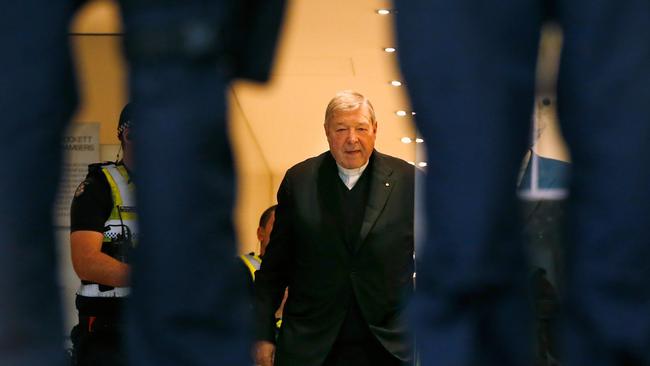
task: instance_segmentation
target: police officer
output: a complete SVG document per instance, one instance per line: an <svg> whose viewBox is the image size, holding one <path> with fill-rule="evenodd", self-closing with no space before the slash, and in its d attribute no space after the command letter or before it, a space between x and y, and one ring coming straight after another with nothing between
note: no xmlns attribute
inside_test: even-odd
<svg viewBox="0 0 650 366"><path fill-rule="evenodd" d="M255 272L260 269L263 257L270 240L275 220L275 212L277 205L274 205L269 207L261 214L257 230L257 237L260 242L260 254L258 255L252 252L238 256L242 260L245 276L249 278L248 285L248 290L250 294L250 298L254 299L254 290ZM285 294L282 302L280 306L276 311L275 315L277 328L281 328L282 319L282 315L284 304L288 295L288 292L285 288Z"/></svg>
<svg viewBox="0 0 650 366"><path fill-rule="evenodd" d="M269 207L261 214L257 231L257 237L260 242L260 252L259 256L253 252L240 255L240 257L250 276L251 282L249 280L251 297L254 297L254 289L253 285L255 278L255 272L260 268L263 255L270 240L270 237L275 219L275 210L278 205L274 205Z"/></svg>
<svg viewBox="0 0 650 366"><path fill-rule="evenodd" d="M137 237L136 213L134 184L129 175L133 171L130 109L128 103L121 112L118 127L118 135L124 157L116 162L99 163L90 165L87 177L79 186L72 203L71 216L71 251L73 267L81 282L76 298L76 304L79 315L79 324L73 328L71 335L73 343L73 364L81 366L86 365L122 365L126 362L122 345L123 333L121 315L124 298L129 294L129 253Z"/></svg>

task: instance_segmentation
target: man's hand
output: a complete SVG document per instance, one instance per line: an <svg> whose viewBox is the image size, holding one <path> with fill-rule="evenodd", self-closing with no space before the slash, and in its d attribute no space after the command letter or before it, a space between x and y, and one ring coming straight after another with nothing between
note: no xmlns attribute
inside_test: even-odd
<svg viewBox="0 0 650 366"><path fill-rule="evenodd" d="M255 343L255 361L256 365L263 366L273 366L274 362L275 350L275 344L268 341L259 341Z"/></svg>

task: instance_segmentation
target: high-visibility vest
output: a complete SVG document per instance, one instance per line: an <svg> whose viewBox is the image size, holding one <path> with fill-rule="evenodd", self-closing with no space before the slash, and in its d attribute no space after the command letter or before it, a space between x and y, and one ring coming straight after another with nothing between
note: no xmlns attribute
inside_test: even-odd
<svg viewBox="0 0 650 366"><path fill-rule="evenodd" d="M253 281L255 281L255 272L260 269L262 260L260 257L254 254L243 254L239 256L243 262L249 270ZM282 323L282 319L278 319L276 322L276 328L280 328Z"/></svg>
<svg viewBox="0 0 650 366"><path fill-rule="evenodd" d="M244 254L240 255L240 257L243 262L249 270L253 281L255 281L255 272L260 269L262 261L260 257L254 254Z"/></svg>
<svg viewBox="0 0 650 366"><path fill-rule="evenodd" d="M113 163L108 163L101 166L101 171L105 176L110 186L113 205L111 212L108 219L104 225L106 229L103 239L102 251L121 261L126 260L117 253L106 251L107 248L116 243L133 246L137 243L138 233L136 208L135 199L135 186L130 179L127 169L124 165L117 165ZM130 287L112 287L86 281L82 281L82 284L76 293L81 296L92 297L126 297L130 291ZM133 248L121 248L126 251Z"/></svg>

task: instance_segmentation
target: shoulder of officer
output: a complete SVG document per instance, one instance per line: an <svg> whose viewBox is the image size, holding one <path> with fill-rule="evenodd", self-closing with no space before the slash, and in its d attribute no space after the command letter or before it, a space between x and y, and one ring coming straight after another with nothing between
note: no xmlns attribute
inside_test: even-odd
<svg viewBox="0 0 650 366"><path fill-rule="evenodd" d="M102 168L115 163L111 162L103 162L99 163L88 164L88 172L84 180L80 183L75 192L74 197L76 198L82 195L89 190L97 189L96 186L101 188L97 188L102 191L106 191L110 193L110 188L107 180L104 173L102 172Z"/></svg>
<svg viewBox="0 0 650 366"><path fill-rule="evenodd" d="M116 163L111 161L104 161L106 162L102 162L90 164L88 166L88 170L89 172L93 172L101 170L103 167L112 165L116 165Z"/></svg>

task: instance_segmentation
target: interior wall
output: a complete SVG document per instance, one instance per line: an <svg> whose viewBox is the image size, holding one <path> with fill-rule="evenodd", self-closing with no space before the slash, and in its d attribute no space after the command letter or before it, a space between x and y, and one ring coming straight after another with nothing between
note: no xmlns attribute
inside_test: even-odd
<svg viewBox="0 0 650 366"><path fill-rule="evenodd" d="M542 29L540 41L536 86L537 92L534 114L535 127L539 132L539 136L533 148L536 153L544 157L570 162L568 149L561 133L557 112L555 95L563 41L562 30L558 24L548 23Z"/></svg>
<svg viewBox="0 0 650 366"><path fill-rule="evenodd" d="M260 215L268 207L275 203L275 194L272 173L256 139L251 129L250 124L237 99L236 95L231 91L229 95L230 103L230 113L229 118L232 147L237 175L237 203L233 217L238 238L239 248L240 253L254 252L259 254L259 244L256 234Z"/></svg>
<svg viewBox="0 0 650 366"><path fill-rule="evenodd" d="M566 143L562 135L557 115L556 104L555 98L547 97L541 97L536 100L535 117L537 128L541 128L539 139L533 148L536 153L544 157L570 162L570 157ZM545 99L547 102L543 103Z"/></svg>
<svg viewBox="0 0 650 366"><path fill-rule="evenodd" d="M100 144L119 144L116 132L120 113L127 100L126 87L126 71L124 59L121 50L122 36L113 34L93 35L76 34L70 37L72 44L74 60L77 72L77 82L79 91L80 103L72 120L76 123L93 122L100 122Z"/></svg>

